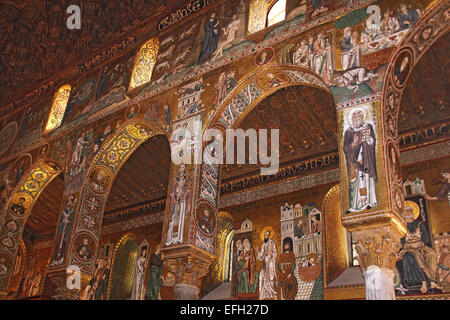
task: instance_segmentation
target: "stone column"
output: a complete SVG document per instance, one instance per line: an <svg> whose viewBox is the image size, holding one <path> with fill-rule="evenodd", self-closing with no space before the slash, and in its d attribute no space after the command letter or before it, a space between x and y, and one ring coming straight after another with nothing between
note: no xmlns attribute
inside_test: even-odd
<svg viewBox="0 0 450 320"><path fill-rule="evenodd" d="M170 271L176 276L176 283L174 289L174 300L199 299L200 279L207 274L209 267L215 256L215 245L217 230L217 208L219 167L210 163L202 157L202 122L203 110L188 116L185 115L174 121L173 127L183 129L174 131L171 138L172 160L170 177L162 235L161 249ZM200 101L200 90L195 100ZM186 98L183 94L180 94L180 101Z"/></svg>
<svg viewBox="0 0 450 320"><path fill-rule="evenodd" d="M80 296L80 291L76 288L70 289L71 285L68 285L68 277L70 277L64 269L59 271L53 271L48 274L48 278L49 282L46 282L42 295L43 299L62 300L78 300ZM81 286L81 280L80 282L80 288Z"/></svg>
<svg viewBox="0 0 450 320"><path fill-rule="evenodd" d="M353 239L356 241L355 248L358 254L356 258L358 261L365 280L365 284L366 300L395 300L394 280L394 271L397 258L397 254L401 247L400 242L401 233L390 226L385 227L357 230L352 233Z"/></svg>

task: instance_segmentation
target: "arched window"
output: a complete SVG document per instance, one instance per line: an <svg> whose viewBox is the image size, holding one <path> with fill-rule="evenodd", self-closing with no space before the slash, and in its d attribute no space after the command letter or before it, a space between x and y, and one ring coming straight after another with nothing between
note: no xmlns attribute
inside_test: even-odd
<svg viewBox="0 0 450 320"><path fill-rule="evenodd" d="M151 39L142 46L137 56L136 57L130 81L129 89L135 88L147 83L151 80L153 69L155 65L157 57L159 46L159 41L156 39Z"/></svg>
<svg viewBox="0 0 450 320"><path fill-rule="evenodd" d="M286 0L280 0L276 1L272 0L251 0L249 8L249 12L248 33L253 33L263 29L268 26L273 25L284 20L286 15Z"/></svg>
<svg viewBox="0 0 450 320"><path fill-rule="evenodd" d="M60 126L64 117L64 115L70 95L71 91L71 85L67 84L67 85L62 86L58 89L53 98L49 116L44 132L47 133L54 130Z"/></svg>
<svg viewBox="0 0 450 320"><path fill-rule="evenodd" d="M270 26L282 21L285 20L286 14L286 0L279 0L273 5L268 14L267 22L267 26Z"/></svg>
<svg viewBox="0 0 450 320"><path fill-rule="evenodd" d="M127 234L120 240L115 249L113 261L113 265L110 289L110 300L130 300L132 295L132 288L135 271L135 266L139 248L137 240L133 235Z"/></svg>

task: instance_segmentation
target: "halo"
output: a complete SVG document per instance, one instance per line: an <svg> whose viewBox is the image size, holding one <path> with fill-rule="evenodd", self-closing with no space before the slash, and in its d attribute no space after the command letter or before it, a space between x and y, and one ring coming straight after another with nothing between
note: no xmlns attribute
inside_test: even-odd
<svg viewBox="0 0 450 320"><path fill-rule="evenodd" d="M309 253L311 254L307 255L307 258L308 260L312 258L314 259L314 263L317 264L318 260L318 256L314 253Z"/></svg>
<svg viewBox="0 0 450 320"><path fill-rule="evenodd" d="M365 123L368 119L368 114L369 110L368 110L367 106L362 106L352 110L348 113L346 118L347 122L348 125L351 126L353 125L352 118L354 113L359 111L362 112L363 116L363 120Z"/></svg>
<svg viewBox="0 0 450 320"><path fill-rule="evenodd" d="M274 232L275 232L273 228L270 226L266 226L261 230L260 234L260 238L263 242L264 240L264 235L266 231L270 231L270 235L269 238L272 239L273 239Z"/></svg>
<svg viewBox="0 0 450 320"><path fill-rule="evenodd" d="M406 206L410 207L413 211L414 217L414 219L417 219L420 213L420 209L418 205L415 202L411 201L405 201L405 206Z"/></svg>

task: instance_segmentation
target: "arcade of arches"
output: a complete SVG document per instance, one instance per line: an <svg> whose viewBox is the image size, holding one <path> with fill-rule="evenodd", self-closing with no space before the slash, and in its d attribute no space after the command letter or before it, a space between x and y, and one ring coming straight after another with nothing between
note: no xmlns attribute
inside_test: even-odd
<svg viewBox="0 0 450 320"><path fill-rule="evenodd" d="M391 0L331 1L290 0L138 1L129 6L119 1L81 1L82 29L69 31L62 17L67 9L57 1L43 1L43 7L27 0L20 4L7 1L0 15L6 32L0 37L2 81L0 115L0 299L160 300L185 299L287 300L338 299L450 299L450 160L449 57L450 3L446 1ZM267 150L247 144L244 161L218 163L219 155L236 157L240 145L221 154L209 132L225 136L229 129L243 129L251 143L251 130L268 129ZM263 175L267 158L280 160L278 169Z"/></svg>

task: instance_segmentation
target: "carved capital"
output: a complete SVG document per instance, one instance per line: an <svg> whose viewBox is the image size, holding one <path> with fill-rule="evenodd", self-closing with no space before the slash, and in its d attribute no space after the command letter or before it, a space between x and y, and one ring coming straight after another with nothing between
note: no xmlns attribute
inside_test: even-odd
<svg viewBox="0 0 450 320"><path fill-rule="evenodd" d="M169 271L175 275L176 279L176 284L183 284L190 285L198 287L200 278L206 275L209 267L209 264L202 262L191 256L186 257L171 258L167 262Z"/></svg>
<svg viewBox="0 0 450 320"><path fill-rule="evenodd" d="M390 273L395 269L395 265L398 259L397 254L401 247L400 242L389 234L381 234L379 235L369 235L365 237L361 237L356 241L355 248L358 254L356 258L363 273L371 266L376 266Z"/></svg>
<svg viewBox="0 0 450 320"><path fill-rule="evenodd" d="M197 298L198 290L200 286L202 276L203 277L208 273L210 265L214 258L214 256L204 251L193 246L180 246L180 247L161 249L164 255L164 258L167 264L169 271L175 275L176 282L175 287L181 287L190 288L190 294L195 295L190 298ZM185 299L187 294L180 293Z"/></svg>
<svg viewBox="0 0 450 320"><path fill-rule="evenodd" d="M48 279L49 277L51 283L46 284L44 291L44 296L49 299L58 300L79 300L80 291L76 289L69 289L67 283L67 275L65 271L59 271L48 274Z"/></svg>

